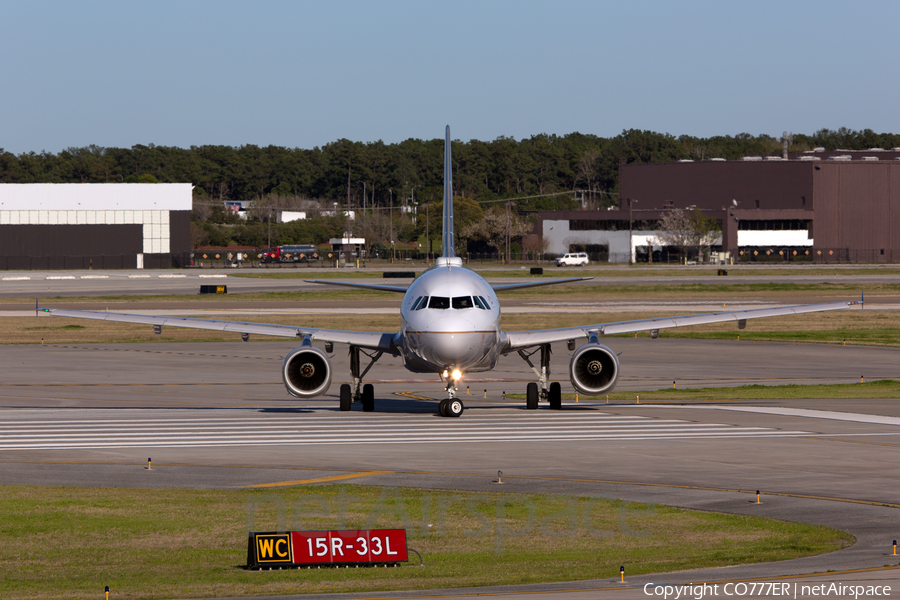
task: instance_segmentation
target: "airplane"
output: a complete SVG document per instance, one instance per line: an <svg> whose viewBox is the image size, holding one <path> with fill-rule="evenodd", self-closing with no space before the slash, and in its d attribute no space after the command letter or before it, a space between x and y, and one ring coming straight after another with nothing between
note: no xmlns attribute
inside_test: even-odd
<svg viewBox="0 0 900 600"><path fill-rule="evenodd" d="M153 325L157 335L167 326L238 332L244 342L252 335L276 336L300 339L300 345L285 356L281 367L284 386L293 397L314 398L329 391L333 375L330 359L334 344L349 345L351 382L340 385L340 411L349 411L353 402L361 403L364 413L375 410L374 385L362 383L365 376L384 353L399 357L410 372L437 374L443 382L446 395L438 404L438 413L445 417L460 417L466 408L456 393L465 374L489 371L496 366L501 356L517 353L532 368L537 380L526 385L526 409L537 409L540 400L548 403L551 409L561 409L561 383L550 381L551 344L565 342L570 352L569 378L573 388L586 395L606 394L614 388L619 378L619 357L613 350L599 342L602 335L648 331L656 339L660 329L732 321L742 330L748 319L846 309L863 301L850 301L678 316L530 331L502 331L500 324L501 310L497 293L509 290L587 280L590 276L531 282L491 285L477 273L465 267L461 258L455 254L450 127L445 130L442 254L433 267L420 274L408 287L350 282L305 280L314 283L402 293L401 326L398 332L347 331L293 326L48 308L39 309L42 313L58 317L83 318ZM586 339L586 343L576 347L576 340ZM369 359L363 369L361 356ZM538 366L531 360L538 353ZM324 350L313 343L322 343Z"/></svg>

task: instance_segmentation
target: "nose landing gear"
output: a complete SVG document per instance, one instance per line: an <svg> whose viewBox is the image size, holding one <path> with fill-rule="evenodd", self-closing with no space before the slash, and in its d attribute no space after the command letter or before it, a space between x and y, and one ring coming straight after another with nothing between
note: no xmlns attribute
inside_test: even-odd
<svg viewBox="0 0 900 600"><path fill-rule="evenodd" d="M446 391L449 397L440 401L438 409L440 416L447 417L457 417L461 416L465 408L462 401L456 397L457 391L457 385L462 377L462 372L455 368L452 373L445 370L441 375L446 383Z"/></svg>
<svg viewBox="0 0 900 600"><path fill-rule="evenodd" d="M463 402L457 398L447 398L440 401L439 406L439 414L444 417L457 417L461 416L464 410Z"/></svg>

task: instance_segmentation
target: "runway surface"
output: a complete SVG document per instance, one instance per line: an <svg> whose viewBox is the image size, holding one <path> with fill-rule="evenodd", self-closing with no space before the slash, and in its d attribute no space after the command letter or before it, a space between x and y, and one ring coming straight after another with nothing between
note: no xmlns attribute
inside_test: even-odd
<svg viewBox="0 0 900 600"><path fill-rule="evenodd" d="M225 412L198 418L173 415L169 417L147 416L136 410L112 419L102 418L102 411L82 412L72 419L9 420L0 425L0 450L58 450L120 448L150 448L229 447L245 445L347 445L492 442L509 443L544 441L689 439L712 438L727 439L750 436L807 435L811 432L718 423L701 423L687 419L664 419L639 415L625 416L597 413L569 416L561 414L531 419L529 415L474 417L450 423L438 422L429 417L381 417L362 415L358 417L264 416L250 418L225 416Z"/></svg>

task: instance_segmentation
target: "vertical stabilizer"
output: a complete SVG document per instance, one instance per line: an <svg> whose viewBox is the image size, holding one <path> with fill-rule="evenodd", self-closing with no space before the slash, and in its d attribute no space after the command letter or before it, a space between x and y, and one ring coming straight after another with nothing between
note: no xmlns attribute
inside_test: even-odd
<svg viewBox="0 0 900 600"><path fill-rule="evenodd" d="M455 233L453 217L453 201L452 168L450 130L449 125L447 125L445 135L444 168L443 216L443 232L442 257L455 257L454 249Z"/></svg>

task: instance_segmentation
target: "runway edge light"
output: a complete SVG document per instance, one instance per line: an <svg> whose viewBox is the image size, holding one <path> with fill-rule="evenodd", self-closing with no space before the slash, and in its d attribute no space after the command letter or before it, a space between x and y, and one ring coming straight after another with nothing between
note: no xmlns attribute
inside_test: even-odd
<svg viewBox="0 0 900 600"><path fill-rule="evenodd" d="M620 567L621 581L624 582L624 579L625 567L623 566Z"/></svg>

